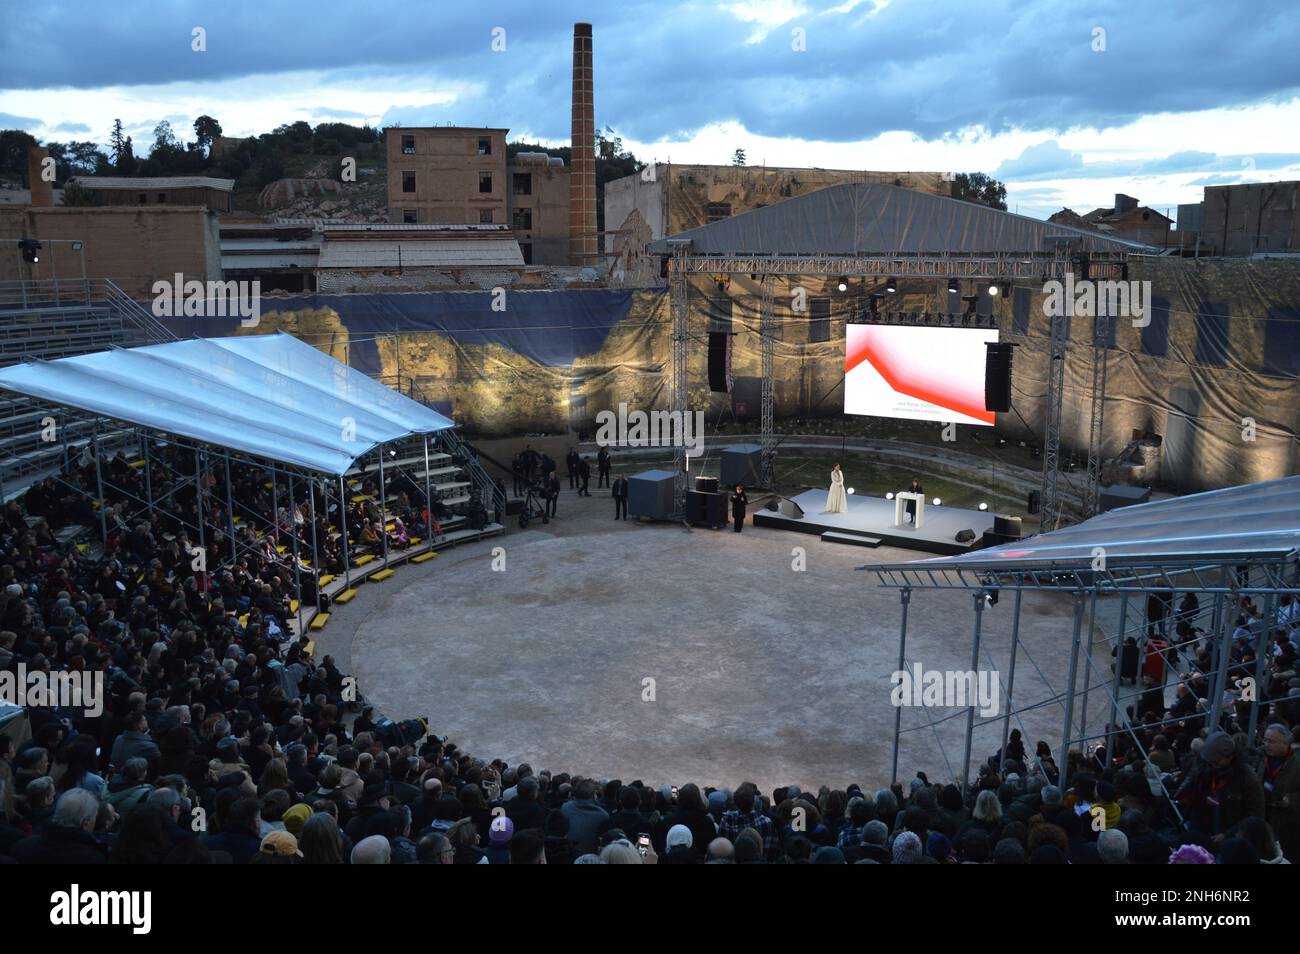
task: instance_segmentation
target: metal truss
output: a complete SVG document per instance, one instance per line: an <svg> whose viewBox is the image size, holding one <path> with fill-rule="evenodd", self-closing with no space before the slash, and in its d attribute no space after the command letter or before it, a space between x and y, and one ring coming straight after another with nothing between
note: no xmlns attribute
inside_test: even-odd
<svg viewBox="0 0 1300 954"><path fill-rule="evenodd" d="M1040 532L1049 532L1058 528L1061 515L1061 504L1059 487L1060 469L1059 465L1063 407L1065 369L1069 337L1069 316L1063 313L1049 315L1050 330L1049 361L1046 401L1040 512Z"/></svg>
<svg viewBox="0 0 1300 954"><path fill-rule="evenodd" d="M689 257L687 243L673 244L673 253L669 278L672 325L672 378L670 386L670 410L683 421L689 412L689 391L687 375L687 351L689 332L689 286L687 275ZM687 472L688 462L685 445L679 441L674 448L674 519L684 519L686 514Z"/></svg>
<svg viewBox="0 0 1300 954"><path fill-rule="evenodd" d="M1285 565L1296 561L1296 551L1267 553L1207 555L1179 560L1107 561L1097 570L1091 564L1026 566L1010 562L1004 566L925 566L926 561L908 564L867 564L856 569L874 572L881 586L900 589L988 591L995 590L1081 591L1102 593L1147 592L1162 590L1189 591L1210 594L1266 595L1297 591L1296 581L1288 580ZM1239 569L1249 577L1249 584L1224 582L1225 567L1234 581Z"/></svg>
<svg viewBox="0 0 1300 954"><path fill-rule="evenodd" d="M1109 335L1116 317L1099 313L1094 320L1093 361L1090 402L1090 422L1086 482L1082 496L1084 508L1082 516L1086 518L1098 513L1102 465L1103 461L1105 393L1107 373Z"/></svg>
<svg viewBox="0 0 1300 954"><path fill-rule="evenodd" d="M761 368L761 452L760 483L771 490L775 488L774 460L775 442L774 407L774 372L776 327L773 282L765 275L761 284L760 324Z"/></svg>
<svg viewBox="0 0 1300 954"><path fill-rule="evenodd" d="M1106 765L1112 764L1117 739L1127 739L1145 759L1147 754L1138 730L1201 721L1217 727L1225 713L1225 695L1249 682L1255 691L1251 696L1242 688L1240 702L1250 704L1247 735L1254 740L1260 719L1277 700L1262 694L1274 630L1266 621L1275 619L1280 594L1297 592L1295 569L1300 550L1205 555L1170 560L1138 560L1097 570L1075 566L946 567L926 568L918 564L857 567L875 572L883 585L900 590L899 670L905 669L909 611L914 589L961 589L973 597L971 670L978 670L981 659L993 672L1001 669L981 639L981 620L994 594L1003 589L1014 591L1008 666L1000 695L1001 714L977 720L974 704L903 729L901 711L895 712L893 779L897 782L900 739L904 732L936 731L939 723L965 718L965 758L960 770L947 762L957 784L970 784L974 729L998 724L1003 753L1013 720L1025 731L1021 715L1059 705L1063 719L1056 765L1065 772L1071 748L1082 747ZM1147 634L1155 627L1174 624L1171 615L1158 624L1140 608L1134 612L1134 593L1192 592L1204 597L1191 624L1204 617L1212 662L1199 673L1211 683L1209 711L1146 722L1136 708L1144 688L1122 684L1115 661L1127 637L1138 639L1140 658L1145 658ZM1071 596L1073 621L1064 686L1053 685L1020 637L1023 592L1059 590ZM1234 666L1230 657L1238 600L1247 595L1262 596L1263 621L1254 628L1254 672ZM1019 692L1032 700L1015 704L1018 653L1034 669L1047 694ZM1101 598L1117 600L1118 617L1112 627L1098 611ZM1103 697L1104 719L1089 725L1089 702L1099 694ZM1182 821L1182 814L1161 782L1161 787L1173 813Z"/></svg>
<svg viewBox="0 0 1300 954"><path fill-rule="evenodd" d="M683 267L688 274L741 274L768 276L912 277L1020 280L1063 279L1071 265L1055 252L1007 255L961 256L899 254L883 255L709 255L691 254L671 242L674 265L684 258ZM1096 278L1121 276L1125 254L1093 252L1090 256L1090 274Z"/></svg>

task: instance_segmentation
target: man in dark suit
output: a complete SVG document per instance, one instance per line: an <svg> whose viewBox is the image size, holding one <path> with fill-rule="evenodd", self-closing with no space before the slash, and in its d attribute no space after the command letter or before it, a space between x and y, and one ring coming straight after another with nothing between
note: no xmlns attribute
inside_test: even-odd
<svg viewBox="0 0 1300 954"><path fill-rule="evenodd" d="M732 512L734 524L734 532L741 534L746 515L748 501L743 486L738 484L731 498Z"/></svg>
<svg viewBox="0 0 1300 954"><path fill-rule="evenodd" d="M560 486L557 474L552 472L544 479L544 495L546 502L546 515L549 517L555 517L557 512L558 498L560 494Z"/></svg>
<svg viewBox="0 0 1300 954"><path fill-rule="evenodd" d="M905 503L905 510L910 522L915 524L916 506L916 502L908 499ZM919 494L924 494L923 486L918 478L913 478L907 492Z"/></svg>
<svg viewBox="0 0 1300 954"><path fill-rule="evenodd" d="M579 463L579 476L580 480L578 492L579 496L591 496L589 490L589 483L591 472L590 465L586 457L582 457Z"/></svg>
<svg viewBox="0 0 1300 954"><path fill-rule="evenodd" d="M576 451L576 449L571 447L566 456L566 467L570 489L575 489L577 484L579 467L579 456Z"/></svg>
<svg viewBox="0 0 1300 954"><path fill-rule="evenodd" d="M597 455L598 475L598 488L610 486L611 458L608 449L602 445Z"/></svg>
<svg viewBox="0 0 1300 954"><path fill-rule="evenodd" d="M616 520L626 520L627 514L628 480L621 475L613 481L611 487L612 495L615 501L616 507Z"/></svg>

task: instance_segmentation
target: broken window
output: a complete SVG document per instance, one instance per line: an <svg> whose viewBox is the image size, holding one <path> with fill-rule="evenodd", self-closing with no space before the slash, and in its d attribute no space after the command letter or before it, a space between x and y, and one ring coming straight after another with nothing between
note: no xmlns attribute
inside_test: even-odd
<svg viewBox="0 0 1300 954"><path fill-rule="evenodd" d="M731 217L731 207L730 203L709 203L706 210L707 222L712 223Z"/></svg>

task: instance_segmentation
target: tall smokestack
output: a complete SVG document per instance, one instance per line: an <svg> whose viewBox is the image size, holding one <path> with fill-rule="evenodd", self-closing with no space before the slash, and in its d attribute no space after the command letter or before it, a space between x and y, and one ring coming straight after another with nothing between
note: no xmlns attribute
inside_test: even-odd
<svg viewBox="0 0 1300 954"><path fill-rule="evenodd" d="M43 179L44 165L45 161L48 156L48 151L45 147L35 146L29 146L27 152L28 179L30 191L30 204L34 207L49 207L53 205L53 190L52 183Z"/></svg>
<svg viewBox="0 0 1300 954"><path fill-rule="evenodd" d="M569 223L571 263L575 265L594 265L598 264L596 199L592 27L586 23L578 23L574 25Z"/></svg>

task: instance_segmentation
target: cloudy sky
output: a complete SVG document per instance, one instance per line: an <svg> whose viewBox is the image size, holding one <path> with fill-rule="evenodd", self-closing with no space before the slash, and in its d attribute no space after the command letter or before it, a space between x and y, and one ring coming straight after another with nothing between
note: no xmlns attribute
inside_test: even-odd
<svg viewBox="0 0 1300 954"><path fill-rule="evenodd" d="M739 145L753 164L990 173L1007 183L1011 208L1042 217L1065 205L1084 212L1126 192L1159 209L1200 200L1204 184L1300 178L1300 1L1287 0L784 0L733 2L638 0L330 3L317 0L131 0L43 1L7 18L0 36L0 128L24 128L44 140L92 139L104 143L114 117L121 117L142 152L161 118L189 137L195 116L215 115L228 135L250 135L296 120L506 126L513 137L562 145L568 140L571 32L574 21L593 23L597 123L612 128L642 160L725 163ZM193 50L196 27L204 32L206 51Z"/></svg>

